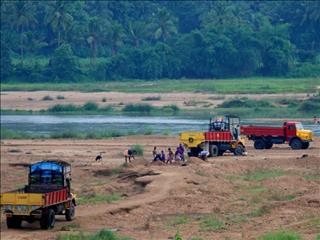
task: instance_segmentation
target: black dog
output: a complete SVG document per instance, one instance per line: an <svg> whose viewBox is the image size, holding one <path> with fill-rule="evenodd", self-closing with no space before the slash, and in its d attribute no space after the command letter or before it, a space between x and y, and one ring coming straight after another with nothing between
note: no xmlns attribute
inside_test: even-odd
<svg viewBox="0 0 320 240"><path fill-rule="evenodd" d="M96 156L95 161L102 161L102 155L101 154L103 153L100 153L100 154Z"/></svg>

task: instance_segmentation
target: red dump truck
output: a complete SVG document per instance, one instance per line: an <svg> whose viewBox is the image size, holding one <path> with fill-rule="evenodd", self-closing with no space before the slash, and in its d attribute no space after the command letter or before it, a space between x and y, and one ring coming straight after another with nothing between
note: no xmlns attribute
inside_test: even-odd
<svg viewBox="0 0 320 240"><path fill-rule="evenodd" d="M255 149L271 149L274 144L281 144L288 143L291 148L295 150L298 149L306 149L308 148L313 136L312 131L303 129L303 125L299 122L284 122L282 126L278 127L266 126L254 126L250 125L248 126L241 126L240 131L241 135L246 135L249 140L253 140Z"/></svg>

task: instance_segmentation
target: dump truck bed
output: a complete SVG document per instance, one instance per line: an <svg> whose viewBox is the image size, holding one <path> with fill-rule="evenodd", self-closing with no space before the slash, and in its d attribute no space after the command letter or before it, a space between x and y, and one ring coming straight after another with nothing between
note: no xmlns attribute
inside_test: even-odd
<svg viewBox="0 0 320 240"><path fill-rule="evenodd" d="M233 138L231 133L229 132L231 131L222 131L220 132L206 132L204 133L206 142L207 141L222 142L229 142L233 141Z"/></svg>
<svg viewBox="0 0 320 240"><path fill-rule="evenodd" d="M26 193L24 189L20 189L10 192L2 193L0 198L1 202L1 207L5 210L10 210L13 214L18 215L29 215L33 211L37 209L65 202L69 199L68 198L67 189L63 189L55 191L44 193Z"/></svg>
<svg viewBox="0 0 320 240"><path fill-rule="evenodd" d="M240 130L241 132L241 134L249 136L251 135L258 136L284 136L284 129L283 127L279 127L261 126L241 126Z"/></svg>

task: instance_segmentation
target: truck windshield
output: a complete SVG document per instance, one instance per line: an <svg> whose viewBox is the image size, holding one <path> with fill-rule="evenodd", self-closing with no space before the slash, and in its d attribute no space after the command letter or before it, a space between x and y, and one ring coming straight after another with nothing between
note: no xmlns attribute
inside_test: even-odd
<svg viewBox="0 0 320 240"><path fill-rule="evenodd" d="M304 129L302 123L296 123L296 129L299 130L303 130Z"/></svg>

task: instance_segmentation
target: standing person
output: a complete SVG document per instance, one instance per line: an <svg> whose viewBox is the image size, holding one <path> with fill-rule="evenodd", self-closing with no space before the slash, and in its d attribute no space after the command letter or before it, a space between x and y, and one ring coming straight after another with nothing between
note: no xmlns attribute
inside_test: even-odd
<svg viewBox="0 0 320 240"><path fill-rule="evenodd" d="M165 162L166 158L165 159L165 154L163 150L161 150L160 160L164 162Z"/></svg>
<svg viewBox="0 0 320 240"><path fill-rule="evenodd" d="M152 153L153 157L153 161L161 160L161 153L160 155L157 151L157 147L155 145Z"/></svg>
<svg viewBox="0 0 320 240"><path fill-rule="evenodd" d="M179 143L179 147L177 148L178 152L179 156L180 154L180 159L183 161L185 161L184 154L184 148L181 143L180 145Z"/></svg>
<svg viewBox="0 0 320 240"><path fill-rule="evenodd" d="M175 153L175 161L180 160L178 161L182 160L180 158L179 150L179 147L177 147Z"/></svg>
<svg viewBox="0 0 320 240"><path fill-rule="evenodd" d="M170 149L172 148L168 148L168 154L166 163L170 162L170 164L171 164L174 157L174 154L172 150Z"/></svg>

